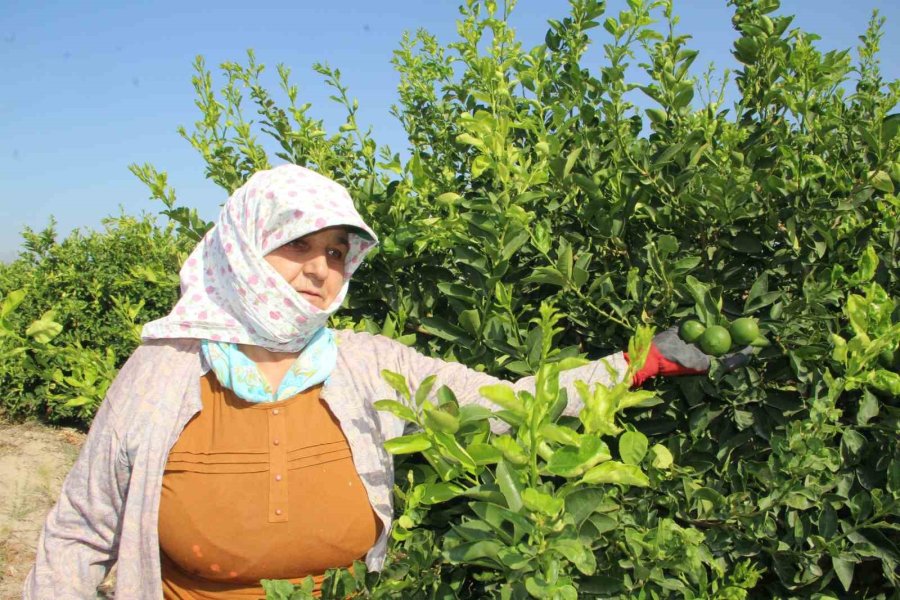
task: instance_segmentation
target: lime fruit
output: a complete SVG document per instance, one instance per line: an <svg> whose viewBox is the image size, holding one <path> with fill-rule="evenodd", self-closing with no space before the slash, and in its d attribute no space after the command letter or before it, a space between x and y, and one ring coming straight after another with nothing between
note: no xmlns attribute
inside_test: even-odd
<svg viewBox="0 0 900 600"><path fill-rule="evenodd" d="M679 328L679 337L684 341L688 343L692 343L698 340L705 330L705 326L697 320L688 320L681 324Z"/></svg>
<svg viewBox="0 0 900 600"><path fill-rule="evenodd" d="M725 327L715 325L706 329L699 339L699 345L704 353L714 356L721 356L725 354L730 350L732 341L731 336Z"/></svg>
<svg viewBox="0 0 900 600"><path fill-rule="evenodd" d="M735 344L742 346L750 344L758 337L760 332L759 327L755 319L747 317L736 319L730 326L729 330L731 337Z"/></svg>

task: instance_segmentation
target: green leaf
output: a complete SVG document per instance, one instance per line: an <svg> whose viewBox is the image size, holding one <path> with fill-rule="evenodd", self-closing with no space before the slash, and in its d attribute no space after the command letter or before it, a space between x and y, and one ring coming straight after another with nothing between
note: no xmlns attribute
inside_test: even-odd
<svg viewBox="0 0 900 600"><path fill-rule="evenodd" d="M567 446L556 450L552 455L547 463L547 470L556 475L564 477L574 477L582 474L589 468L600 462L611 458L607 445L597 436L585 434L581 437L577 447Z"/></svg>
<svg viewBox="0 0 900 600"><path fill-rule="evenodd" d="M866 247L866 251L860 259L857 271L853 277L853 282L857 284L870 281L875 275L879 261L875 250L871 245Z"/></svg>
<svg viewBox="0 0 900 600"><path fill-rule="evenodd" d="M685 279L685 285L695 302L695 307L696 315L703 324L708 327L719 323L720 311L719 303L710 286L701 282L691 275L688 275Z"/></svg>
<svg viewBox="0 0 900 600"><path fill-rule="evenodd" d="M652 406L661 402L656 393L648 390L625 390L618 398L616 408L616 412L637 406L642 406L647 407Z"/></svg>
<svg viewBox="0 0 900 600"><path fill-rule="evenodd" d="M516 544L526 535L533 534L535 527L525 515L519 514L497 504L478 501L470 504L473 511L498 534L498 537L506 542ZM509 525L512 525L513 530L510 536Z"/></svg>
<svg viewBox="0 0 900 600"><path fill-rule="evenodd" d="M509 238L504 238L504 242L502 256L504 260L509 260L530 238L528 231L522 230L517 234ZM502 287L502 283L498 281L497 285Z"/></svg>
<svg viewBox="0 0 900 600"><path fill-rule="evenodd" d="M522 491L521 498L525 506L533 512L538 512L551 517L556 517L562 510L564 506L564 500L533 488L527 488Z"/></svg>
<svg viewBox="0 0 900 600"><path fill-rule="evenodd" d="M437 282L437 288L446 296L460 300L469 305L475 305L476 303L473 290L466 286L455 283L443 282Z"/></svg>
<svg viewBox="0 0 900 600"><path fill-rule="evenodd" d="M458 399L450 388L443 384L438 390L436 394L438 400L440 405L450 404L458 406L459 404Z"/></svg>
<svg viewBox="0 0 900 600"><path fill-rule="evenodd" d="M436 197L436 201L441 204L450 205L455 204L461 197L458 193L450 192L445 192Z"/></svg>
<svg viewBox="0 0 900 600"><path fill-rule="evenodd" d="M568 177L575 163L580 155L582 150L582 146L578 145L573 151L571 151L567 157L564 169L563 170L563 178Z"/></svg>
<svg viewBox="0 0 900 600"><path fill-rule="evenodd" d="M868 324L866 300L860 296L852 293L848 298L845 308L850 324L856 335L868 342L867 326Z"/></svg>
<svg viewBox="0 0 900 600"><path fill-rule="evenodd" d="M522 486L515 472L507 461L500 460L496 468L496 481L503 495L506 500L507 506L510 510L517 513L521 511L523 504L521 494L522 490Z"/></svg>
<svg viewBox="0 0 900 600"><path fill-rule="evenodd" d="M854 561L832 555L831 561L834 569L845 591L849 592L851 587L853 578L855 563Z"/></svg>
<svg viewBox="0 0 900 600"><path fill-rule="evenodd" d="M425 317L421 319L423 328L429 333L436 336L449 341L465 345L472 345L472 339L467 335L465 331L441 318L437 317Z"/></svg>
<svg viewBox="0 0 900 600"><path fill-rule="evenodd" d="M660 258L664 259L668 256L677 252L679 248L679 244L677 238L671 235L660 235L656 241L656 246L659 252Z"/></svg>
<svg viewBox="0 0 900 600"><path fill-rule="evenodd" d="M613 36L618 37L618 31L619 27L617 21L611 17L607 17L604 21L603 26L605 30Z"/></svg>
<svg viewBox="0 0 900 600"><path fill-rule="evenodd" d="M414 412L408 407L394 400L380 400L373 403L373 406L378 410L389 412L394 415L404 420L411 422L416 422L416 417Z"/></svg>
<svg viewBox="0 0 900 600"><path fill-rule="evenodd" d="M438 444L445 458L458 462L466 469L473 472L477 467L476 462L460 444L459 442L451 433L442 431L433 431L433 438Z"/></svg>
<svg viewBox="0 0 900 600"><path fill-rule="evenodd" d="M829 503L825 503L818 521L818 530L820 535L824 538L828 539L837 534L838 518L836 512Z"/></svg>
<svg viewBox="0 0 900 600"><path fill-rule="evenodd" d="M483 155L479 155L473 160L471 168L471 173L472 179L476 179L490 167L490 160L487 156Z"/></svg>
<svg viewBox="0 0 900 600"><path fill-rule="evenodd" d="M873 171L869 173L869 180L872 187L883 192L891 194L894 192L894 187L890 177L886 172L879 170L877 171Z"/></svg>
<svg viewBox="0 0 900 600"><path fill-rule="evenodd" d="M461 495L467 490L455 482L439 482L433 483L422 484L421 500L426 504L435 504L445 502Z"/></svg>
<svg viewBox="0 0 900 600"><path fill-rule="evenodd" d="M460 407L458 416L461 424L462 425L469 423L485 420L493 416L493 411L485 407L474 404L467 404Z"/></svg>
<svg viewBox="0 0 900 600"><path fill-rule="evenodd" d="M567 477L579 475L584 472L578 468L582 464L583 460L578 448L568 446L555 450L547 464L547 470L556 475Z"/></svg>
<svg viewBox="0 0 900 600"><path fill-rule="evenodd" d="M590 575L594 573L597 565L595 556L591 549L582 541L577 539L556 539L550 545L551 549L572 563L583 575Z"/></svg>
<svg viewBox="0 0 900 600"><path fill-rule="evenodd" d="M25 298L27 294L26 290L22 289L18 289L8 293L0 306L0 318L6 318L20 305Z"/></svg>
<svg viewBox="0 0 900 600"><path fill-rule="evenodd" d="M692 100L694 95L694 90L692 86L686 87L677 93L673 103L676 108L683 108L688 106Z"/></svg>
<svg viewBox="0 0 900 600"><path fill-rule="evenodd" d="M895 459L890 462L887 471L887 489L896 495L900 495L900 460Z"/></svg>
<svg viewBox="0 0 900 600"><path fill-rule="evenodd" d="M575 173L571 177L578 187L585 191L588 196L595 197L600 193L600 189L593 179L580 173Z"/></svg>
<svg viewBox="0 0 900 600"><path fill-rule="evenodd" d="M294 590L294 584L286 580L280 580L262 579L260 583L266 593L267 600L290 600Z"/></svg>
<svg viewBox="0 0 900 600"><path fill-rule="evenodd" d="M885 145L889 144L900 131L900 113L894 113L884 118L882 125L882 140Z"/></svg>
<svg viewBox="0 0 900 600"><path fill-rule="evenodd" d="M644 434L636 431L626 431L619 437L619 451L622 458L625 463L633 465L638 465L646 454L648 447L648 440Z"/></svg>
<svg viewBox="0 0 900 600"><path fill-rule="evenodd" d="M900 374L883 369L878 369L868 372L867 383L873 387L894 397L900 397Z"/></svg>
<svg viewBox="0 0 900 600"><path fill-rule="evenodd" d="M651 464L655 467L661 469L669 469L673 465L674 459L672 454L667 447L661 444L656 444L651 448L651 452L654 456Z"/></svg>
<svg viewBox="0 0 900 600"><path fill-rule="evenodd" d="M382 376L391 388L395 390L403 399L410 399L410 392L405 379L402 375L385 369L381 371Z"/></svg>
<svg viewBox="0 0 900 600"><path fill-rule="evenodd" d="M597 510L606 497L606 492L598 488L585 487L567 495L565 499L566 510L568 514L572 516L576 525L579 525L593 513Z"/></svg>
<svg viewBox="0 0 900 600"><path fill-rule="evenodd" d="M567 282L572 277L573 265L573 257L572 246L564 239L560 241L557 256L556 267L563 276Z"/></svg>
<svg viewBox="0 0 900 600"><path fill-rule="evenodd" d="M421 382L415 392L415 402L417 406L422 406L422 405L428 397L433 387L436 380L436 375L430 375Z"/></svg>
<svg viewBox="0 0 900 600"><path fill-rule="evenodd" d="M32 322L26 331L26 335L33 338L37 342L41 344L48 343L61 333L63 328L62 325L51 320L42 319Z"/></svg>
<svg viewBox="0 0 900 600"><path fill-rule="evenodd" d="M580 435L570 427L549 423L543 425L539 431L542 436L548 440L563 444L574 446L578 446L580 442Z"/></svg>
<svg viewBox="0 0 900 600"><path fill-rule="evenodd" d="M877 417L880 411L878 399L868 390L864 390L862 397L860 400L856 419L858 425L864 425L874 418Z"/></svg>
<svg viewBox="0 0 900 600"><path fill-rule="evenodd" d="M84 396L78 396L69 400L62 405L68 408L85 406L94 402L92 398Z"/></svg>
<svg viewBox="0 0 900 600"><path fill-rule="evenodd" d="M528 463L528 457L520 445L508 434L491 438L490 443L502 453L505 459L518 466L522 466Z"/></svg>
<svg viewBox="0 0 900 600"><path fill-rule="evenodd" d="M667 163L680 152L682 151L684 145L681 141L667 146L662 150L654 160L652 166L655 168L659 167Z"/></svg>
<svg viewBox="0 0 900 600"><path fill-rule="evenodd" d="M470 309L461 312L459 315L459 322L463 329L474 336L477 336L481 325L480 312L476 309Z"/></svg>
<svg viewBox="0 0 900 600"><path fill-rule="evenodd" d="M443 552L449 562L459 564L469 564L485 566L492 568L496 568L501 566L498 554L504 548L499 542L487 540L477 541L478 542L465 543L447 550Z"/></svg>
<svg viewBox="0 0 900 600"><path fill-rule="evenodd" d="M649 485L649 480L645 474L637 466L626 464L616 461L609 461L594 467L587 472L582 479L585 483L592 484L608 483L646 487Z"/></svg>
<svg viewBox="0 0 900 600"><path fill-rule="evenodd" d="M616 512L612 512L609 514L603 514L597 513L589 515L584 524L584 527L591 526L598 536L599 535L614 530L619 526L619 522L614 516Z"/></svg>
<svg viewBox="0 0 900 600"><path fill-rule="evenodd" d="M543 266L537 268L528 276L521 281L524 283L544 283L561 287L565 287L567 282L565 277L559 270L554 267Z"/></svg>
<svg viewBox="0 0 900 600"><path fill-rule="evenodd" d="M492 384L494 385L484 386L479 389L480 394L495 404L503 408L518 414L525 415L524 407L521 401L516 395L512 388L509 384Z"/></svg>
<svg viewBox="0 0 900 600"><path fill-rule="evenodd" d="M502 453L497 449L489 444L474 442L476 443L470 443L466 446L466 450L475 462L477 465L497 464L502 458Z"/></svg>
<svg viewBox="0 0 900 600"><path fill-rule="evenodd" d="M473 146L479 148L484 148L484 142L470 134L466 133L462 133L456 137L456 142L462 144Z"/></svg>
<svg viewBox="0 0 900 600"><path fill-rule="evenodd" d="M841 438L841 448L845 461L851 463L855 463L861 456L862 450L867 444L865 436L853 429L845 429Z"/></svg>
<svg viewBox="0 0 900 600"><path fill-rule="evenodd" d="M406 454L419 452L431 448L432 444L424 433L419 432L412 434L398 437L387 440L384 444L385 449L392 454Z"/></svg>

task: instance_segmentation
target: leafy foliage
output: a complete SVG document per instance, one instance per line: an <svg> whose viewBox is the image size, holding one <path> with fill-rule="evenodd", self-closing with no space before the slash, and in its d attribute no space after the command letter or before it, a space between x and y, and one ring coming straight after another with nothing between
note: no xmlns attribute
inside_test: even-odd
<svg viewBox="0 0 900 600"><path fill-rule="evenodd" d="M398 483L399 515L392 566L404 563L395 549L424 529L440 534L429 555L445 584L498 597L591 595L717 597L887 597L900 583L897 372L898 202L900 131L900 83L883 81L877 62L882 20L875 14L852 61L849 51L820 50L816 36L791 27L791 17L777 15L778 0L733 0L738 101L729 109L711 70L695 76L697 58L668 1L633 0L620 14L606 16L603 1L573 0L568 16L550 22L544 45L524 49L506 22L513 3L470 0L461 9L458 40L445 47L424 30L405 36L393 59L401 78L394 112L409 136L408 158L379 145L357 125L357 110L335 68L315 66L347 111L346 122L331 135L303 103L286 67L277 68L285 108L261 82L263 69L250 54L248 65L224 64L225 86L218 96L201 60L195 80L203 116L187 139L207 158L209 176L231 191L273 156L320 170L345 184L382 239L381 248L358 274L347 309L335 323L401 338L426 352L504 377L540 373L549 353L540 307L550 301L562 316L552 344L557 360L602 356L623 347L639 326L669 327L692 315L708 325L742 316L756 317L769 343L748 368L658 384L661 401L602 433L619 441L608 445L624 466L650 465L650 487L596 489L612 510L596 514L590 540L578 550L535 553L532 538L513 549L495 528L514 534L531 515L543 514L544 526L572 532L572 506L558 504L570 475L560 457L546 473L532 463L530 429L521 424L507 437L487 437L446 404L410 406L403 392L384 408L417 423L422 431L391 442L393 451L422 452L426 462ZM583 65L592 34L602 24L604 61L595 73ZM461 489L505 481L498 496L463 500ZM557 432L558 436L591 436L583 420ZM497 397L508 415L531 399ZM479 540L487 511L507 511ZM151 183L160 173L146 165L134 170ZM504 457L489 469L476 460L498 452ZM649 83L637 86L625 77L641 69ZM241 96L248 93L257 116L250 120ZM412 568L396 578L406 582L421 573ZM367 582L358 594L381 598ZM474 588L459 587L460 568ZM559 456L583 458L574 446ZM627 481L645 483L636 470Z"/></svg>
<svg viewBox="0 0 900 600"><path fill-rule="evenodd" d="M640 326L669 327L691 315L708 324L741 316L756 317L769 344L748 368L657 384L659 403L603 424L603 410L573 422L546 420L539 429L553 454L535 456L534 422L518 423L506 438L485 433L482 415L464 423L447 390L443 401L427 406L395 378L399 396L383 406L422 428L391 447L424 457L398 469L398 519L389 565L383 573L334 572L328 580L335 597L521 597L525 595L663 597L887 598L900 586L900 469L898 376L898 197L900 178L900 81L884 82L877 63L883 20L874 14L853 61L849 50L821 50L816 36L792 27L776 0L733 0L738 99L729 109L712 71L695 75L697 57L667 0L630 0L625 11L607 17L602 0L571 0L569 15L550 22L544 45L524 49L506 21L514 3L468 0L461 9L458 40L445 47L424 30L405 36L392 60L401 78L394 113L406 129L410 146L404 156L376 143L357 123L358 105L341 81L339 69L315 65L348 115L335 134L311 115L286 67L278 66L278 91L263 85L264 68L251 53L246 64L225 63L221 91L200 58L194 83L201 115L193 130L181 133L206 158L208 176L230 192L275 158L313 167L346 185L383 242L355 277L353 293L335 324L386 334L427 352L505 377L548 372L580 357L596 358L623 347ZM562 492L588 453L579 442L601 430L610 459L630 468L629 487L597 480L602 499L575 505ZM148 164L132 167L186 238L198 239L210 226L177 202L164 174ZM539 391L535 397L499 398L507 417L523 407L547 406L554 395ZM603 62L595 72L585 66L585 52L601 25ZM23 318L16 332L37 318L34 340L52 330L40 316L55 300ZM309 591L272 582L269 594L301 597ZM538 538L563 545L533 559ZM496 485L481 499L457 491L480 485ZM482 543L475 522L488 523L494 546ZM509 545L519 526L541 533ZM633 69L644 71L646 85L628 81ZM550 304L561 319L548 323Z"/></svg>
<svg viewBox="0 0 900 600"><path fill-rule="evenodd" d="M18 260L0 266L0 287L2 318L0 322L0 348L6 358L0 366L0 384L4 388L3 413L18 418L37 416L52 422L65 421L88 425L117 370L140 342L140 324L168 313L177 296L177 271L185 255L185 241L175 235L172 227L160 229L152 218L119 217L105 220L105 231L83 235L77 231L59 242L52 223L40 233L25 229L23 249Z"/></svg>

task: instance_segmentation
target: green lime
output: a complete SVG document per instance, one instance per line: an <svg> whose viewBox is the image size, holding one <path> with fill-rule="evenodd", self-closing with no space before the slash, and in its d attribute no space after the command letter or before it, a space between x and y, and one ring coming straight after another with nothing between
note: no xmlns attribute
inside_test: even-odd
<svg viewBox="0 0 900 600"><path fill-rule="evenodd" d="M747 317L736 319L730 326L729 331L731 336L735 344L742 346L750 344L758 337L760 332L759 327L755 319Z"/></svg>
<svg viewBox="0 0 900 600"><path fill-rule="evenodd" d="M684 341L688 343L693 343L705 332L705 326L697 320L688 320L681 324L679 331L679 337Z"/></svg>
<svg viewBox="0 0 900 600"><path fill-rule="evenodd" d="M704 353L714 356L721 356L725 354L730 350L732 341L731 336L725 327L715 325L706 329L699 340L699 345Z"/></svg>

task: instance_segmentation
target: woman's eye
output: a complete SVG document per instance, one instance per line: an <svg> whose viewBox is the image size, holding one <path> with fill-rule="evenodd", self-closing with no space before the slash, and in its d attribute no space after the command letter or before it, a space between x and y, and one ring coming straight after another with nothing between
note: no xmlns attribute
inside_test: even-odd
<svg viewBox="0 0 900 600"><path fill-rule="evenodd" d="M343 259L344 255L343 251L342 250L333 248L328 250L328 254L333 258L338 259Z"/></svg>

